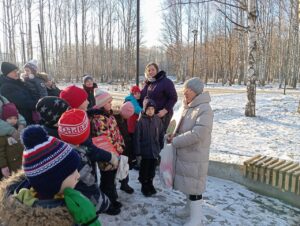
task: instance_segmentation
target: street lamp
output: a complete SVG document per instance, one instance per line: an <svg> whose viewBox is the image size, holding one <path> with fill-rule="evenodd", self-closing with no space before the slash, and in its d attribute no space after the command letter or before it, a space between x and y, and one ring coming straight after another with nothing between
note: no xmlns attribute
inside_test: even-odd
<svg viewBox="0 0 300 226"><path fill-rule="evenodd" d="M192 71L192 78L194 76L194 72L195 62L195 51L196 45L197 35L198 31L196 29L191 32L194 34L194 39L193 52L193 56Z"/></svg>
<svg viewBox="0 0 300 226"><path fill-rule="evenodd" d="M139 49L140 45L139 47L140 41L140 0L137 0L137 27L136 44L136 84L138 87L139 83Z"/></svg>

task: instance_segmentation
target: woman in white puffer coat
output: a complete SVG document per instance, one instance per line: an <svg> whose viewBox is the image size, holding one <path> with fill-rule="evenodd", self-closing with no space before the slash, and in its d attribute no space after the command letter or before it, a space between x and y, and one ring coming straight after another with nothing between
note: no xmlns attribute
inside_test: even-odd
<svg viewBox="0 0 300 226"><path fill-rule="evenodd" d="M209 93L203 93L204 86L199 78L191 78L184 83L183 94L184 94L183 109L179 126L177 132L174 137L169 135L167 139L173 146L176 150L174 189L175 189L180 191L187 195L187 202L184 208L176 210L176 216L183 218L190 216L190 220L184 225L191 226L201 225L201 217L202 194L205 190L209 159L209 150L211 142L211 136L213 121L213 112L209 103L211 100Z"/></svg>

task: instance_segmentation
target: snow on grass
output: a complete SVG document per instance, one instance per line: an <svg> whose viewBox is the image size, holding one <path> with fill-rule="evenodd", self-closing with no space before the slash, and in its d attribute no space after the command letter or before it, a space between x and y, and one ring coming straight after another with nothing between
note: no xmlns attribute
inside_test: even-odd
<svg viewBox="0 0 300 226"><path fill-rule="evenodd" d="M207 186L207 190L204 194L203 212L205 225L217 226L222 225L227 226L233 225L238 226L242 225L247 226L257 225L264 226L270 225L275 226L284 226L297 225L300 220L300 210L290 206L275 199L266 197L253 192L242 186L235 183L213 177L208 177ZM101 214L100 217L103 225L116 225L129 226L133 225L140 226L148 225L155 226L181 226L189 219L182 219L175 217L175 212L176 208L180 208L184 206L185 197L181 192L165 189L161 185L157 175L154 184L158 192L157 194L149 198L144 197L140 190L140 185L138 181L138 172L133 169L130 173L130 184L136 191L132 194L128 194L122 191L118 190L119 198L123 205L121 213L116 216L112 216ZM121 185L117 183L118 188Z"/></svg>
<svg viewBox="0 0 300 226"><path fill-rule="evenodd" d="M280 94L268 94L265 93L257 95L256 117L245 117L244 113L246 98L244 94L230 94L219 96L213 96L211 104L214 112L214 125L212 137L211 158L233 163L240 163L247 158L255 155L260 154L292 160L300 162L300 114L296 112L298 102L299 102L299 95L294 94L287 96Z"/></svg>

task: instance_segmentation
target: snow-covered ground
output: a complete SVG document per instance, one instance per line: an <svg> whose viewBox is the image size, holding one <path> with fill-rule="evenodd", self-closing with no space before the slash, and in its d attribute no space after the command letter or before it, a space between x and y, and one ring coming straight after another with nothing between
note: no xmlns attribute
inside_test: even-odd
<svg viewBox="0 0 300 226"><path fill-rule="evenodd" d="M219 91L213 90L217 86L208 85L207 90L211 90L212 106L214 113L214 126L212 136L212 142L210 154L210 159L233 163L243 164L244 160L257 154L261 154L300 162L300 115L297 111L300 95L300 90L288 90L287 95L283 95L283 90L278 90L277 86L265 88L258 88L256 112L257 117L251 118L243 116L246 102L246 94L240 86L234 87L218 87ZM208 177L207 190L204 194L203 212L205 216L206 225L276 225L280 226L289 225L300 225L300 209L294 208L275 199L263 196L250 191L246 188L235 183L215 178ZM130 183L136 190L133 195L129 195L119 190L120 200L124 206L120 215L116 216L100 215L103 225L182 225L186 221L175 217L174 213L176 208L182 206L184 197L180 192L163 189L160 184L157 176L155 182L159 192L151 198L144 198L140 191L140 186L137 179L138 175L137 171L130 171ZM101 88L125 94L129 91L120 91L118 86L100 85ZM177 86L179 91L183 86Z"/></svg>
<svg viewBox="0 0 300 226"><path fill-rule="evenodd" d="M290 206L272 198L266 197L250 191L244 187L235 183L212 177L208 177L207 190L203 195L204 199L203 210L204 218L204 224L212 226L255 226L299 226L300 218L300 209ZM116 216L112 216L101 214L100 217L103 226L116 226L120 225L125 226L143 226L147 225L156 226L182 226L187 219L180 219L175 216L175 209L183 206L185 196L181 193L177 191L164 189L161 185L157 175L154 183L158 190L157 194L149 198L144 197L140 190L140 185L137 180L138 176L138 172L133 169L130 173L130 185L134 187L135 191L132 195L118 190L119 198L123 205L121 213Z"/></svg>
<svg viewBox="0 0 300 226"><path fill-rule="evenodd" d="M244 112L246 100L246 95L242 93L230 94L216 96L212 96L212 100L211 104L214 111L214 125L212 137L211 154L211 159L242 164L243 160L258 154L266 155L288 159L300 162L300 115L297 110L300 97L300 93L296 94L284 95L276 93L261 93L257 95L256 117L253 118L244 116Z"/></svg>

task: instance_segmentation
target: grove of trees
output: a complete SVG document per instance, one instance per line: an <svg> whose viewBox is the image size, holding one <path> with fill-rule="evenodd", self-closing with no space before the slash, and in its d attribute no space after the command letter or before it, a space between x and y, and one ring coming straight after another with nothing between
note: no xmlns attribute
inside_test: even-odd
<svg viewBox="0 0 300 226"><path fill-rule="evenodd" d="M136 22L136 0L2 0L0 22L0 60L8 60L21 65L31 58L38 59L41 68L58 79L73 80L78 80L83 73L91 73L101 81L106 82L116 80L128 81L135 78ZM144 65L150 61L156 61L171 75L176 76L177 81L183 81L192 75L194 42L195 46L194 58L195 66L194 75L199 76L206 82L211 81L230 85L235 83L246 84L248 71L249 21L248 0L161 0L162 18L161 45L147 48L143 44L143 37L141 33L140 54L140 74L143 74ZM273 82L278 82L281 86L288 85L295 88L299 79L299 55L300 51L299 38L299 0L255 0L257 13L255 34L256 42L256 60L254 65L256 72L257 81L262 85ZM197 34L193 33L192 30L197 30ZM40 28L38 33L38 23Z"/></svg>

